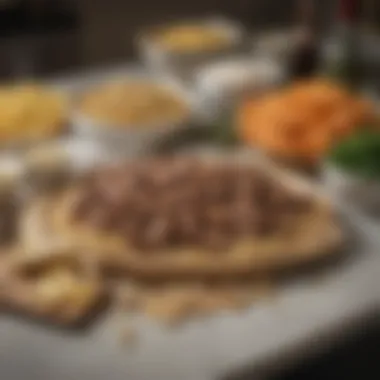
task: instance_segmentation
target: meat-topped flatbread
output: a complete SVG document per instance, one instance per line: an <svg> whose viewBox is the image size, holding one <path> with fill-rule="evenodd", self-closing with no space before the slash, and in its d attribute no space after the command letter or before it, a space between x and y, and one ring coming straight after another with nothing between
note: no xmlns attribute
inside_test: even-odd
<svg viewBox="0 0 380 380"><path fill-rule="evenodd" d="M54 198L37 202L28 210L24 220L24 232L42 215L50 234L74 249L77 254L90 255L102 266L129 271L135 275L153 277L181 276L236 275L271 271L316 260L332 253L342 246L343 234L327 201L313 194L312 190L303 183L294 181L280 170L263 168L258 165L203 159L171 157L159 159L147 159L135 164L130 163L102 169ZM23 242L33 249L30 236Z"/></svg>

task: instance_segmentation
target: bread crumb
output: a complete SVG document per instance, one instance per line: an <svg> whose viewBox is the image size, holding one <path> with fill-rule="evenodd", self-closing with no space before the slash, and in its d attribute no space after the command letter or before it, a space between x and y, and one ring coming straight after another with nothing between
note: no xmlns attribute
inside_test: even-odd
<svg viewBox="0 0 380 380"><path fill-rule="evenodd" d="M130 326L125 326L122 330L120 336L121 345L130 347L135 345L137 342L138 335L136 330L134 327Z"/></svg>
<svg viewBox="0 0 380 380"><path fill-rule="evenodd" d="M268 296L273 286L269 281L250 284L222 284L211 286L195 284L158 288L152 290L146 289L140 293L141 307L141 311L148 316L158 320L163 323L170 325L178 324L184 322L188 319L197 315L201 316L213 314L223 310L234 310L247 308L255 301Z"/></svg>
<svg viewBox="0 0 380 380"><path fill-rule="evenodd" d="M118 307L125 311L133 311L137 309L141 299L140 295L140 291L136 285L130 283L122 284L124 283L114 285L114 290L115 300Z"/></svg>

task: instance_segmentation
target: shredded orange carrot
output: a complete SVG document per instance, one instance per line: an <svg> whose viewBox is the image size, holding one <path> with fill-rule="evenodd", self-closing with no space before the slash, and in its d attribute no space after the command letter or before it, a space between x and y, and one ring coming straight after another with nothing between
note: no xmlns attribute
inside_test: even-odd
<svg viewBox="0 0 380 380"><path fill-rule="evenodd" d="M239 108L237 117L238 129L240 136L247 144L259 147L277 156L281 156L304 159L314 161L322 157L331 144L337 140L348 135L361 125L375 121L376 115L373 105L368 101L358 98L347 91L334 84L321 80L313 80L311 81L301 82L258 99L249 99Z"/></svg>

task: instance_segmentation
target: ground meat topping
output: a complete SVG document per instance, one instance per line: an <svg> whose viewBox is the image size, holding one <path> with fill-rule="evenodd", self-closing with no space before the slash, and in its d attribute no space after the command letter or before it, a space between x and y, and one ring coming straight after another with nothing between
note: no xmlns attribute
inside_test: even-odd
<svg viewBox="0 0 380 380"><path fill-rule="evenodd" d="M308 209L310 202L303 196L293 193L256 168L244 167L219 163L207 163L188 158L167 158L144 161L136 165L129 164L102 170L83 183L73 207L73 218L101 230L110 231L124 236L128 243L145 250L177 246L201 246L218 250L226 247L241 237L269 235L277 232L283 223L288 223L291 218Z"/></svg>

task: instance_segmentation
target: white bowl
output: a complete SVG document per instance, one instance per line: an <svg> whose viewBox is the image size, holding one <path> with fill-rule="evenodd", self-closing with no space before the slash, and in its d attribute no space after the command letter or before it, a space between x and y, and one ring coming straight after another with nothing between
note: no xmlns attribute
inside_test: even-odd
<svg viewBox="0 0 380 380"><path fill-rule="evenodd" d="M290 59L294 52L302 37L302 32L296 29L292 28L276 30L271 32L264 32L256 36L255 41L255 53L260 56L269 57L276 60L280 64L287 66L289 63Z"/></svg>
<svg viewBox="0 0 380 380"><path fill-rule="evenodd" d="M343 170L330 163L325 163L322 171L323 181L328 190L335 199L345 202L366 212L373 215L379 215L380 211L380 180L368 180Z"/></svg>
<svg viewBox="0 0 380 380"><path fill-rule="evenodd" d="M194 97L175 82L161 79L160 80L147 76L142 75L140 76L125 76L113 79L116 80L141 82L140 81L156 83L161 86L167 89L178 97L188 108L188 112L184 117L179 119L150 125L140 126L129 125L121 126L116 126L100 120L95 119L81 112L74 106L71 117L72 127L75 135L81 139L97 146L97 149L109 157L128 157L148 153L163 140L190 127L194 113L195 105L195 101ZM88 86L83 92L89 91L94 86Z"/></svg>
<svg viewBox="0 0 380 380"><path fill-rule="evenodd" d="M248 94L251 96L261 94L274 88L281 84L285 77L285 73L283 67L278 64L273 60L265 58L256 58L234 57L227 60L207 65L200 69L195 78L196 91L198 95L208 107L209 111L215 115L221 109L230 107L239 102L242 98Z"/></svg>
<svg viewBox="0 0 380 380"><path fill-rule="evenodd" d="M234 54L245 51L246 47L245 32L241 24L226 19L221 17L214 17L214 18L189 21L185 20L183 24L205 25L213 27L227 37L229 42L224 46L214 50L184 53L169 51L155 42L150 36L158 27L139 33L136 39L136 44L141 57L144 63L151 69L155 71L178 75L187 78L191 76L196 68L205 63ZM180 25L177 21L174 25ZM168 27L172 26L169 23Z"/></svg>

